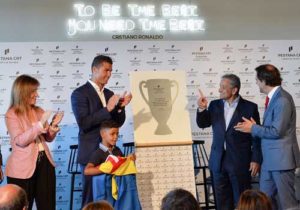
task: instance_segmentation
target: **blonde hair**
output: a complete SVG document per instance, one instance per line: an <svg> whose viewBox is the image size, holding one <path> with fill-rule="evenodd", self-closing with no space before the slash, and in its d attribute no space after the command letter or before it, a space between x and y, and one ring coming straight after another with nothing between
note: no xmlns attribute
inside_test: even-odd
<svg viewBox="0 0 300 210"><path fill-rule="evenodd" d="M82 210L114 210L114 209L111 205L111 204L104 200L100 200L102 201L93 202L89 203L88 204L84 206Z"/></svg>
<svg viewBox="0 0 300 210"><path fill-rule="evenodd" d="M257 190L246 190L241 194L237 208L239 210L272 210L272 205L270 200L265 193L262 192Z"/></svg>
<svg viewBox="0 0 300 210"><path fill-rule="evenodd" d="M11 100L9 108L15 107L16 114L27 114L28 111L31 106L35 109L39 108L38 107L33 105L33 106L29 104L29 100L32 94L40 84L38 80L28 75L19 75L21 76L17 77L13 84L11 94Z"/></svg>

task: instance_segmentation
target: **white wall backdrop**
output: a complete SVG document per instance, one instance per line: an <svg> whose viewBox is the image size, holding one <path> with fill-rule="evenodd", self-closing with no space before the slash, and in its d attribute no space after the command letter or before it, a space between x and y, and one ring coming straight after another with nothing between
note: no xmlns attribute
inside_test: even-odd
<svg viewBox="0 0 300 210"><path fill-rule="evenodd" d="M9 153L10 144L4 120L5 113L9 105L11 86L16 77L22 74L29 74L40 80L39 98L38 103L42 108L55 110L59 109L65 112L61 131L54 142L49 145L57 165L56 171L57 177L57 209L62 210L67 209L69 204L70 177L67 173L67 169L69 154L69 145L77 143L77 125L71 109L70 95L73 90L86 82L90 74L90 66L93 59L97 54L104 54L112 57L114 61L112 75L107 87L117 93L122 93L126 90L130 90L129 71L159 71L163 70L186 71L188 106L192 128L191 132L194 139L204 139L208 149L211 142L211 129L200 130L195 123L195 114L197 106L198 88L202 90L210 101L219 97L218 90L220 78L224 73L233 73L238 75L242 81L241 96L257 103L262 117L265 96L260 94L255 82L255 73L254 68L260 64L271 63L280 69L283 79L283 87L290 92L294 99L299 114L300 106L300 40L283 41L279 40L268 41L250 40L235 41L165 41L155 42L151 41L119 42L108 41L84 42L22 42L0 43L0 136L1 148L5 163ZM121 129L119 144L133 141L133 129L131 107L126 108L127 115L126 122ZM81 194L77 193L74 200L75 208L79 208ZM297 130L298 142L300 138L300 118L298 113L297 124ZM76 184L80 184L79 178Z"/></svg>

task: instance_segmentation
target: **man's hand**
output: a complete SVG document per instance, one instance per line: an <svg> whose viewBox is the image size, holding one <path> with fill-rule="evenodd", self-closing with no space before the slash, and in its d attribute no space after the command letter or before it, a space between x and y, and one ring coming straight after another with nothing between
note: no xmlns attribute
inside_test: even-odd
<svg viewBox="0 0 300 210"><path fill-rule="evenodd" d="M260 169L260 164L259 164L255 162L251 162L250 165L249 171L251 171L251 176L254 176L252 177L256 176Z"/></svg>
<svg viewBox="0 0 300 210"><path fill-rule="evenodd" d="M117 106L120 99L120 96L115 94L116 95L114 95L108 100L107 105L106 107L109 112L110 112Z"/></svg>
<svg viewBox="0 0 300 210"><path fill-rule="evenodd" d="M128 95L126 90L121 97L119 101L119 105L121 108L124 107L129 104L132 98L132 95L129 91Z"/></svg>
<svg viewBox="0 0 300 210"><path fill-rule="evenodd" d="M200 90L202 89L198 89L199 91L199 98L197 103L199 108L200 108L204 110L205 109L207 109L208 102L206 97L204 95L202 91Z"/></svg>
<svg viewBox="0 0 300 210"><path fill-rule="evenodd" d="M238 125L234 126L235 130L246 133L251 133L252 126L257 123L256 122L251 116L251 119L250 120L244 117L242 118L243 120L243 122L240 122L236 124Z"/></svg>

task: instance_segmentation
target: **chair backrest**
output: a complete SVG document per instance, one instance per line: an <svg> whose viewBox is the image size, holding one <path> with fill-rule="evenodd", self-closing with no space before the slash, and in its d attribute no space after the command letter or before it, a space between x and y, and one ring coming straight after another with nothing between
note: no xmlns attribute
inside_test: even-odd
<svg viewBox="0 0 300 210"><path fill-rule="evenodd" d="M77 162L77 155L78 149L78 145L70 145L70 153L68 167L68 173L72 174L73 173L80 174L81 172L79 165Z"/></svg>
<svg viewBox="0 0 300 210"><path fill-rule="evenodd" d="M204 142L204 140L193 140L193 153L194 163L194 167L208 167L208 157L207 153L205 149Z"/></svg>
<svg viewBox="0 0 300 210"><path fill-rule="evenodd" d="M123 151L124 155L125 156L126 156L132 153L135 149L134 142L131 142L127 143L123 143L124 153Z"/></svg>

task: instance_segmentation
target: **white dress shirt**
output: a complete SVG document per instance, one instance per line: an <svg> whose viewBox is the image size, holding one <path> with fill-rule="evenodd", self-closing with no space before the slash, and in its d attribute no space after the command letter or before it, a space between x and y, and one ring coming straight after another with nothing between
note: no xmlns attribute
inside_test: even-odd
<svg viewBox="0 0 300 210"><path fill-rule="evenodd" d="M102 103L103 107L106 107L106 100L104 94L104 86L101 91L99 87L97 84L90 80L87 81L90 82L91 85L93 86L97 93Z"/></svg>

